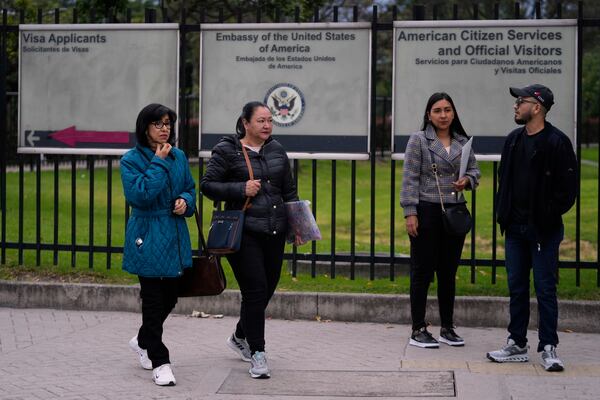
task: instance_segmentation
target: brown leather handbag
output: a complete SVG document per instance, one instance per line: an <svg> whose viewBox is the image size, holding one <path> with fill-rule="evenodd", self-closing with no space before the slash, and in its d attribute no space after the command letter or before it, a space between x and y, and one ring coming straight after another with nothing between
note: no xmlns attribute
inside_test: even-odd
<svg viewBox="0 0 600 400"><path fill-rule="evenodd" d="M218 256L208 254L206 243L202 231L198 211L195 209L195 217L198 229L201 244L200 255L192 257L192 267L183 269L183 274L179 279L178 297L210 296L221 294L226 287L226 278Z"/></svg>

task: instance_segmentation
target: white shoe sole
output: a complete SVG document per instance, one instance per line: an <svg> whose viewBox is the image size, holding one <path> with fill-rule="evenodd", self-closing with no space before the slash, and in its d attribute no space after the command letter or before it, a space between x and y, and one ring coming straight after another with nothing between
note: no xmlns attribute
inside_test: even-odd
<svg viewBox="0 0 600 400"><path fill-rule="evenodd" d="M511 362L528 362L529 360L528 355L521 355L505 357L495 357L490 355L490 353L487 353L486 357L490 360L494 362L500 363Z"/></svg>
<svg viewBox="0 0 600 400"><path fill-rule="evenodd" d="M159 386L174 386L176 385L176 381L162 382L159 383L159 382L153 379L155 384Z"/></svg>
<svg viewBox="0 0 600 400"><path fill-rule="evenodd" d="M270 378L270 374L269 372L262 374L257 374L253 373L251 369L249 371L250 376L255 379L268 379Z"/></svg>
<svg viewBox="0 0 600 400"><path fill-rule="evenodd" d="M230 349L236 353L241 359L242 360L246 362L251 362L251 359L247 357L244 356L242 351L232 342L228 339L226 342L226 343Z"/></svg>
<svg viewBox="0 0 600 400"><path fill-rule="evenodd" d="M551 372L560 372L564 370L564 366L558 363L554 363L549 366L548 366L543 363L541 363L545 370Z"/></svg>
<svg viewBox="0 0 600 400"><path fill-rule="evenodd" d="M422 348L439 348L439 343L425 343L419 342L411 338L409 342L410 345Z"/></svg>
<svg viewBox="0 0 600 400"><path fill-rule="evenodd" d="M465 345L465 341L464 340L459 342L454 342L446 339L441 336L437 339L438 341L438 342L447 344L447 345L456 347L460 347Z"/></svg>

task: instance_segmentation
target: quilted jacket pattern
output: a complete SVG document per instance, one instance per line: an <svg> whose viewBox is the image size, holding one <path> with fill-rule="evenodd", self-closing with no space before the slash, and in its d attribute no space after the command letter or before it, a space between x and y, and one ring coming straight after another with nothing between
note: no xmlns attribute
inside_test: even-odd
<svg viewBox="0 0 600 400"><path fill-rule="evenodd" d="M193 215L195 207L195 183L191 175L187 158L181 150L174 148L164 160L154 154L151 149L139 145L124 154L121 159L120 168L125 197L132 209L126 228L123 261L123 269L133 274L148 277L178 277L184 268L191 267L192 263L191 243L185 217ZM172 213L174 202L178 198L183 198L187 205L186 212L182 217Z"/></svg>
<svg viewBox="0 0 600 400"><path fill-rule="evenodd" d="M287 154L279 142L270 137L263 145L258 153L248 150L248 155L253 169L254 179L261 179L261 188L257 195L251 200L251 206L245 212L244 230L274 235L287 232L287 216L283 202L298 200L297 193ZM249 174L239 139L234 135L222 137L213 150L206 171L201 180L201 189L203 194L213 200L226 202L225 209L242 209L245 199L245 184L249 178Z"/></svg>

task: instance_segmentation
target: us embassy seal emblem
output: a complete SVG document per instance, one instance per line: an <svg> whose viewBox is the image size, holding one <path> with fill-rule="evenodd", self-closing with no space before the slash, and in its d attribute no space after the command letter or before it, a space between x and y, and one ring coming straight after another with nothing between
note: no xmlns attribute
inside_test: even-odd
<svg viewBox="0 0 600 400"><path fill-rule="evenodd" d="M273 124L280 127L291 126L297 123L302 117L305 107L305 100L303 95L299 88L289 83L280 83L268 90L265 96L264 102L270 110L273 116Z"/></svg>

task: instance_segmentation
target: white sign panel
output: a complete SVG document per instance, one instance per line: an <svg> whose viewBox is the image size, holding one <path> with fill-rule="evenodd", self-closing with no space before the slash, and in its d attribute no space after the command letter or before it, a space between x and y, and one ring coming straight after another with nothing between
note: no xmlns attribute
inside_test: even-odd
<svg viewBox="0 0 600 400"><path fill-rule="evenodd" d="M369 23L337 23L287 24L209 24L201 26L200 155L207 156L220 137L235 133L235 125L244 104L254 100L266 103L273 113L274 123L273 135L284 147L290 156L296 158L367 159L369 150L371 29Z"/></svg>
<svg viewBox="0 0 600 400"><path fill-rule="evenodd" d="M402 158L410 132L420 131L428 97L435 92L447 92L454 100L460 119L468 134L474 136L473 149L478 154L500 154L507 133L516 127L513 117L514 98L509 94L509 87L522 87L535 83L543 84L553 90L555 102L547 117L554 125L566 133L575 144L576 112L576 20L504 20L500 21L394 21L394 107L392 147L395 158Z"/></svg>
<svg viewBox="0 0 600 400"><path fill-rule="evenodd" d="M19 152L28 153L95 154L121 154L135 145L135 123L137 115L144 106L151 103L161 103L177 111L178 95L178 77L179 37L177 24L79 24L75 25L20 25L19 44Z"/></svg>

